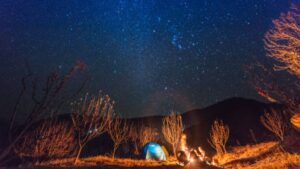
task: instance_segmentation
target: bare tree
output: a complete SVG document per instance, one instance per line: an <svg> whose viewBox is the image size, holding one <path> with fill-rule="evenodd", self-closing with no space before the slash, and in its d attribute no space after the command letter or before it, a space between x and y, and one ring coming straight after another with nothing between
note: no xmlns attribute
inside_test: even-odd
<svg viewBox="0 0 300 169"><path fill-rule="evenodd" d="M157 128L155 128L151 126L142 125L140 126L139 127L139 135L138 144L140 148L141 148L146 144L151 141L156 142L158 139L158 133L156 129Z"/></svg>
<svg viewBox="0 0 300 169"><path fill-rule="evenodd" d="M260 119L262 123L266 128L272 132L278 137L279 137L280 141L283 141L284 139L286 127L286 123L282 113L275 110L276 109L271 109L270 112L268 112L266 111L263 116L260 117Z"/></svg>
<svg viewBox="0 0 300 169"><path fill-rule="evenodd" d="M75 130L76 131L79 148L75 161L75 164L79 162L79 158L82 150L85 145L91 140L96 137L106 132L112 119L114 101L112 101L108 95L103 96L101 93L97 96L93 96L89 98L87 93L84 99L81 99L78 103L74 103L75 108L72 114L72 119Z"/></svg>
<svg viewBox="0 0 300 169"><path fill-rule="evenodd" d="M259 64L258 63L253 72L252 70L253 77L251 77L251 80L260 95L273 102L277 102L286 105L292 114L299 112L300 108L300 98L299 94L300 90L300 52L299 48L300 44L300 14L299 9L296 5L292 4L289 11L281 14L279 18L273 20L273 27L269 29L266 33L264 37L264 46L267 52L267 55L270 59L269 63ZM298 118L298 116L294 115L293 118ZM258 72L259 69L263 71ZM268 67L272 67L271 69Z"/></svg>
<svg viewBox="0 0 300 169"><path fill-rule="evenodd" d="M134 154L138 155L140 152L139 150L146 144L151 141L155 141L154 142L158 140L158 133L155 128L154 128L151 126L147 126L143 124L135 124L137 125L132 124L130 127L129 132L129 138L132 142L134 147Z"/></svg>
<svg viewBox="0 0 300 169"><path fill-rule="evenodd" d="M109 126L108 132L110 136L114 143L112 154L113 159L115 156L116 151L121 143L129 138L129 130L130 128L127 123L124 119L122 120L119 116L115 116L111 122Z"/></svg>
<svg viewBox="0 0 300 169"><path fill-rule="evenodd" d="M61 74L58 72L53 72L46 78L45 83L40 90L38 83L43 80L38 80L33 74L28 63L26 61L27 73L22 79L22 87L17 99L16 103L13 109L11 119L10 117L9 136L9 144L4 150L0 152L0 162L4 163L5 161L9 160L8 156L15 146L32 125L41 119L57 115L61 109L70 99L74 97L82 90L85 85L86 79L80 86L72 95L68 95L64 92L66 89L70 80L73 78L78 71L85 71L86 65L82 62L78 62L72 66L70 70L66 74ZM21 108L22 108L22 116L25 117L21 124L23 126L21 130L16 126L16 120L18 115ZM31 109L25 109L21 106L33 104Z"/></svg>
<svg viewBox="0 0 300 169"><path fill-rule="evenodd" d="M73 129L68 123L51 119L52 120L42 122L38 127L31 131L27 132L23 136L17 143L15 147L15 151L17 155L21 158L29 158L34 160L58 158L70 156L75 150L76 145L75 134Z"/></svg>
<svg viewBox="0 0 300 169"><path fill-rule="evenodd" d="M177 152L177 148L179 147L181 136L183 132L183 126L182 119L181 115L176 113L177 112L171 112L171 114L170 115L163 118L163 121L162 132L167 142L169 142L172 146L173 151L173 155L176 157Z"/></svg>
<svg viewBox="0 0 300 169"><path fill-rule="evenodd" d="M294 119L297 118L299 119L300 101L299 95L300 87L300 48L299 50L300 42L300 14L298 6L292 4L290 10L286 13L282 13L278 19L273 20L273 24L274 24L273 28L268 31L265 35L264 41L265 43L265 48L268 52L268 56L277 61L281 65L275 65L273 70L285 70L289 73L294 76L296 87L293 87L295 91L296 96L293 100L292 104L288 105L292 113L296 112L297 114L293 116ZM293 95L289 95L290 97L289 99L290 101ZM295 127L298 125L291 122Z"/></svg>
<svg viewBox="0 0 300 169"><path fill-rule="evenodd" d="M224 125L223 121L219 120L215 120L212 126L210 133L210 137L208 141L209 144L216 150L217 154L222 155L225 153L226 153L226 144L228 140L229 136L229 127L226 125Z"/></svg>
<svg viewBox="0 0 300 169"><path fill-rule="evenodd" d="M140 135L139 136L139 131L138 127L133 124L131 126L130 124L129 132L128 137L129 135L129 138L133 144L134 148L134 154L137 155L139 154L139 147L140 149L138 142Z"/></svg>
<svg viewBox="0 0 300 169"><path fill-rule="evenodd" d="M276 70L287 70L290 74L300 77L300 52L299 48L300 42L300 27L299 23L300 19L300 13L298 7L293 4L290 9L287 13L282 13L278 19L273 20L274 27L267 32L264 39L265 44L265 48L268 52L268 56L274 59L282 65L275 65L274 68Z"/></svg>
<svg viewBox="0 0 300 169"><path fill-rule="evenodd" d="M270 69L270 65L263 64L259 63L255 63L257 64L249 66L246 68L246 72L250 81L250 82L255 88L258 94L266 99L271 102L284 104L289 107L292 111L297 111L298 108L300 104L300 97L298 94L300 89L295 82L296 81L295 77L286 78L286 76L282 77L282 74L277 74L280 72L274 72L274 71Z"/></svg>

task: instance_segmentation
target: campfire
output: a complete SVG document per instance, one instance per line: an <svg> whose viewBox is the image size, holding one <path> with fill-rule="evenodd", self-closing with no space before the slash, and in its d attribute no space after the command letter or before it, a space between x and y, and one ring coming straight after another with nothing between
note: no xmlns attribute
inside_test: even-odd
<svg viewBox="0 0 300 169"><path fill-rule="evenodd" d="M208 158L206 155L205 151L200 147L196 148L198 149L189 148L186 143L186 136L184 133L181 137L180 146L180 150L177 156L180 163L180 165L188 165L186 164L197 162L211 164L208 162Z"/></svg>

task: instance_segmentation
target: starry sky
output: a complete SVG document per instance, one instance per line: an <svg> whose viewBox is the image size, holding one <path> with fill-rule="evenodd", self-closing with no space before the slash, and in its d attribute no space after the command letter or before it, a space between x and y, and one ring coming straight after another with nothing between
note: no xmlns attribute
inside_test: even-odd
<svg viewBox="0 0 300 169"><path fill-rule="evenodd" d="M10 112L20 86L20 79L24 74L24 61L28 60L34 72L41 76L54 69L68 70L72 64L78 60L84 61L88 66L88 71L91 77L88 89L91 93L101 90L111 96L116 102L116 109L128 116L142 116L158 114L165 114L172 110L183 112L191 109L204 107L231 97L240 97L260 99L253 88L248 82L243 69L244 65L253 63L255 59L262 60L265 56L262 39L264 34L272 25L271 20L278 17L281 12L287 11L291 3L299 3L298 1L282 0L108 0L71 0L1 0L0 5L0 103L3 112Z"/></svg>

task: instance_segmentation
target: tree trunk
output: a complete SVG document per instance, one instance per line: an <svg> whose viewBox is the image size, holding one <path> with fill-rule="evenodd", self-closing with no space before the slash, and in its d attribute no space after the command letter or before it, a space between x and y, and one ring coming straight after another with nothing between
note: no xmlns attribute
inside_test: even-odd
<svg viewBox="0 0 300 169"><path fill-rule="evenodd" d="M135 142L134 145L134 153L135 155L139 155L139 148L137 144Z"/></svg>
<svg viewBox="0 0 300 169"><path fill-rule="evenodd" d="M172 145L173 150L173 154L176 159L177 159L177 156L176 149L175 145Z"/></svg>
<svg viewBox="0 0 300 169"><path fill-rule="evenodd" d="M226 154L227 153L225 145L223 145L223 154Z"/></svg>
<svg viewBox="0 0 300 169"><path fill-rule="evenodd" d="M79 149L74 163L77 164L80 160L79 159L81 152L83 148L83 145L80 144L79 147Z"/></svg>
<svg viewBox="0 0 300 169"><path fill-rule="evenodd" d="M115 154L118 147L118 144L115 144L113 148L112 157L113 158L115 158Z"/></svg>

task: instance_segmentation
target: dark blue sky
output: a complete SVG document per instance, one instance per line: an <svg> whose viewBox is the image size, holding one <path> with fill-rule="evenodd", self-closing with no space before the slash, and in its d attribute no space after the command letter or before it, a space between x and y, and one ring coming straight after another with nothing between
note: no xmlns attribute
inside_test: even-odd
<svg viewBox="0 0 300 169"><path fill-rule="evenodd" d="M92 78L91 82L88 88L92 93L101 90L110 95L116 102L117 110L130 116L167 113L172 109L180 111L204 107L230 97L236 96L259 99L255 91L248 83L242 65L253 63L255 59L265 58L262 39L264 34L271 26L271 20L278 17L280 13L287 11L291 2L298 3L298 1L280 0L150 0L102 0L89 1L77 0L70 1L46 0L1 0L0 5L0 90L2 110L8 111L15 98L20 86L20 79L24 72L24 60L27 59L35 72L41 75L54 69L66 70L77 60L83 60L88 66L88 71Z"/></svg>

